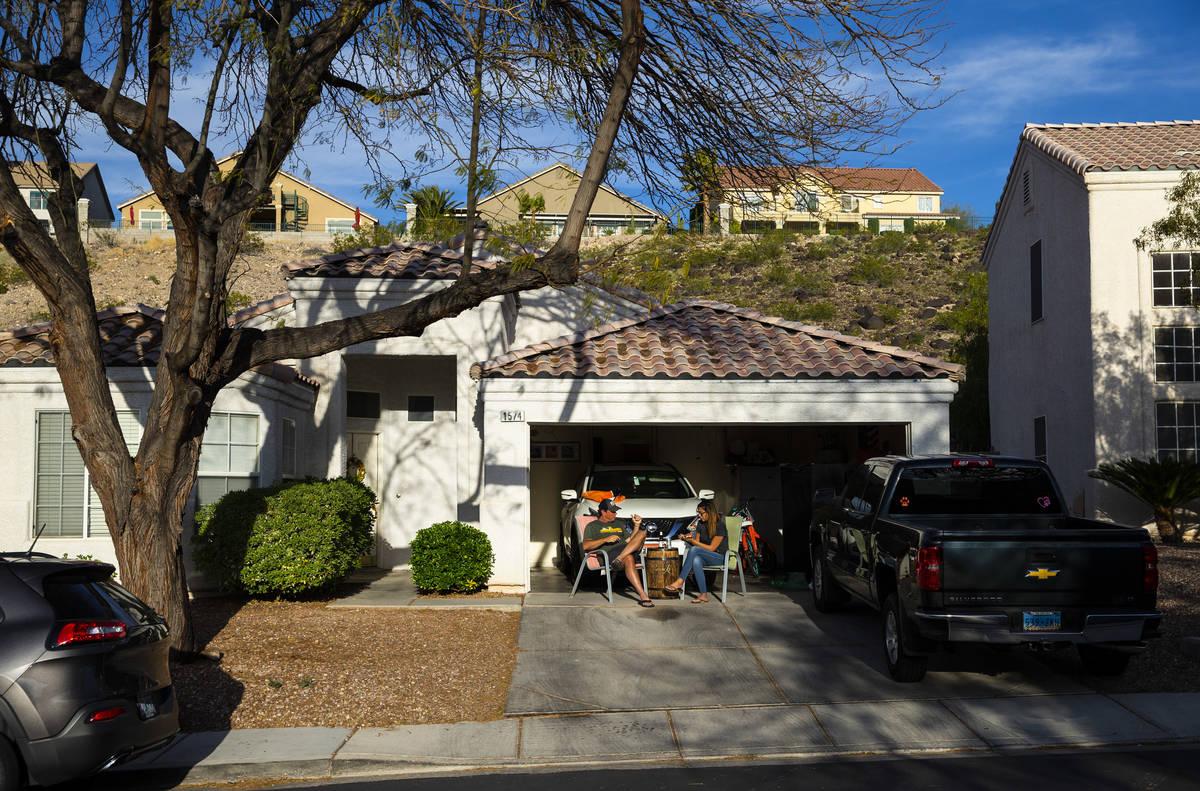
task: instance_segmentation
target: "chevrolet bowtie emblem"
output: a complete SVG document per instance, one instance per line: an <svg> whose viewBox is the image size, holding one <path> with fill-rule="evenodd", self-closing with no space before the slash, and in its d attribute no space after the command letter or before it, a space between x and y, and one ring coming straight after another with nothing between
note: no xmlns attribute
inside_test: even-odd
<svg viewBox="0 0 1200 791"><path fill-rule="evenodd" d="M1058 575L1059 570L1046 568L1038 568L1034 569L1029 569L1026 573L1025 578L1035 578L1042 581L1049 579Z"/></svg>

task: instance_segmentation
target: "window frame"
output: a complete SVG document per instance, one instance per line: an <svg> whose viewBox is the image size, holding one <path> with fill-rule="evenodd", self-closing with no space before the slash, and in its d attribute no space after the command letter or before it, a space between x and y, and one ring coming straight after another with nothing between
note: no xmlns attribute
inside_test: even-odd
<svg viewBox="0 0 1200 791"><path fill-rule="evenodd" d="M233 488L230 484L234 479L247 482L246 489L258 486L261 479L262 453L262 430L263 416L256 412L215 410L210 412L201 445L200 456L197 461L197 473L193 493L198 507L220 498L210 499L203 499L200 492L202 480L209 483L223 478L225 483L223 494L244 489ZM229 418L229 428L227 432L227 441L221 444L228 448L226 470L209 470L203 469L204 446L212 441L213 418L220 416ZM232 428L235 417L253 418L255 427L255 435L253 443L242 442L232 443ZM253 471L247 472L232 469L233 447L253 447Z"/></svg>
<svg viewBox="0 0 1200 791"><path fill-rule="evenodd" d="M281 446L280 477L284 479L293 479L299 477L298 468L297 435L296 421L292 418L282 417L280 421Z"/></svg>
<svg viewBox="0 0 1200 791"><path fill-rule="evenodd" d="M1039 461L1046 462L1048 458L1048 436L1047 417L1044 415L1035 416L1033 423L1033 457Z"/></svg>
<svg viewBox="0 0 1200 791"><path fill-rule="evenodd" d="M49 211L49 206L50 196L55 191L42 189L30 189L28 195L27 204L32 211ZM35 202L41 202L41 205L35 205ZM35 201L35 196L37 196L37 200Z"/></svg>
<svg viewBox="0 0 1200 791"><path fill-rule="evenodd" d="M1200 456L1200 400L1173 400L1171 401L1156 401L1155 406L1154 422L1155 434L1155 456L1161 460L1172 457L1184 460L1196 461ZM1165 449L1162 441L1165 432L1173 432L1173 446ZM1174 421L1168 425L1161 422L1164 412L1169 410ZM1190 425L1184 426L1179 419L1186 412L1190 417ZM1190 437L1190 443L1186 442Z"/></svg>
<svg viewBox="0 0 1200 791"><path fill-rule="evenodd" d="M1154 373L1156 382L1165 383L1187 383L1200 382L1200 326L1157 326L1153 328ZM1181 368L1187 369L1190 378L1178 376ZM1180 344L1180 337L1185 333L1190 336L1190 340Z"/></svg>
<svg viewBox="0 0 1200 791"><path fill-rule="evenodd" d="M858 213L860 205L860 197L850 194L841 194L838 199L839 201L839 210L843 213Z"/></svg>
<svg viewBox="0 0 1200 791"><path fill-rule="evenodd" d="M52 474L41 472L41 431L44 418L49 415L66 416L67 423L64 427L64 438L57 443L65 455L66 448L78 456L81 470L79 481L82 487L81 498L78 507L81 513L79 535L63 534L61 512L63 507L61 494L67 490L63 483L66 477L61 470L57 473L60 495L57 507L60 511L58 533L42 533L45 538L73 540L83 540L111 537L98 497L91 484L91 476L71 435L74 423L70 409L40 408L34 410L33 463L33 473L31 502L32 510L28 536L32 540L38 533L39 513L40 504L42 478ZM117 416L130 456L136 456L144 428L144 415L141 409L117 409ZM122 416L133 417L132 425L137 426L136 437L132 444L124 429L130 424L121 422ZM94 513L100 514L98 521L94 520Z"/></svg>
<svg viewBox="0 0 1200 791"><path fill-rule="evenodd" d="M1200 304L1200 283L1195 275L1196 267L1200 262L1197 258L1200 252L1194 251L1156 251L1151 254L1151 305L1155 308L1192 308ZM1186 258L1186 269L1175 266L1181 258ZM1162 270L1159 266L1166 259L1168 267ZM1160 295L1169 295L1168 301L1160 301ZM1165 285L1158 285L1162 278L1170 282ZM1186 285L1181 283L1186 273Z"/></svg>
<svg viewBox="0 0 1200 791"><path fill-rule="evenodd" d="M1039 239L1030 246L1029 251L1030 316L1031 323L1037 323L1044 320L1045 316L1044 297L1044 277L1042 247L1042 240Z"/></svg>
<svg viewBox="0 0 1200 791"><path fill-rule="evenodd" d="M933 196L917 196L917 210L920 212L927 212L931 213L934 212L933 203Z"/></svg>
<svg viewBox="0 0 1200 791"><path fill-rule="evenodd" d="M165 211L165 209L138 209L138 222L137 226L139 229L154 230L174 230L173 223L170 217ZM147 225L148 222L152 222L161 223L161 225ZM156 218L150 215L158 215Z"/></svg>
<svg viewBox="0 0 1200 791"><path fill-rule="evenodd" d="M353 218L333 218L327 217L325 220L325 233L338 233L351 234L356 232ZM336 224L336 227L331 227L331 223Z"/></svg>

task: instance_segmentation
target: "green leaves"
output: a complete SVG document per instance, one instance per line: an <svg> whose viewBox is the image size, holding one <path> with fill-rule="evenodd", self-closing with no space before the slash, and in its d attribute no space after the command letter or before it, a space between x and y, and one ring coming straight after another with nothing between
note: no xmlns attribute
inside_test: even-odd
<svg viewBox="0 0 1200 791"><path fill-rule="evenodd" d="M483 587L491 576L494 560L491 543L486 534L470 525L457 521L447 521L432 525L417 532L411 543L412 581L419 591L471 593Z"/></svg>
<svg viewBox="0 0 1200 791"><path fill-rule="evenodd" d="M1116 486L1150 506L1159 529L1161 538L1165 541L1177 541L1180 536L1176 514L1176 509L1200 497L1200 463L1168 457L1163 459L1130 457L1114 463L1101 463L1096 470L1089 472L1090 476Z"/></svg>
<svg viewBox="0 0 1200 791"><path fill-rule="evenodd" d="M1193 172L1185 172L1179 182L1173 187L1167 190L1166 196L1170 206L1167 216L1156 221L1141 231L1134 241L1139 249L1158 248L1170 243L1178 247L1188 247L1200 244L1200 173Z"/></svg>

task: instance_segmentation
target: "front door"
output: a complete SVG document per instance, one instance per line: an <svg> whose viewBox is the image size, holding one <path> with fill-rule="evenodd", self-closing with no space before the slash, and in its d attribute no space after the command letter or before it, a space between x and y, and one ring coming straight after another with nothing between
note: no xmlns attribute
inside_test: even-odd
<svg viewBox="0 0 1200 791"><path fill-rule="evenodd" d="M377 498L381 498L378 456L379 434L370 432L348 432L347 439L349 460L347 474L355 475L357 466L361 465L362 481L375 493ZM360 559L360 566L373 566L377 564L377 533L379 509L380 505L376 504L376 521L372 526L372 538L370 551Z"/></svg>

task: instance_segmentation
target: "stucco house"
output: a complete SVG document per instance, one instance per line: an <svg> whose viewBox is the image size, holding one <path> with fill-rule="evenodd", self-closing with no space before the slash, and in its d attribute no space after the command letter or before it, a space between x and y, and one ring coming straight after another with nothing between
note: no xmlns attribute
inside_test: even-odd
<svg viewBox="0 0 1200 791"><path fill-rule="evenodd" d="M78 162L70 164L74 175L80 182L80 193L75 198L79 219L84 227L109 227L115 218L97 163ZM40 161L25 161L9 165L23 199L47 230L52 230L49 208L48 195L58 189L58 184L50 175L45 163Z"/></svg>
<svg viewBox="0 0 1200 791"><path fill-rule="evenodd" d="M989 278L991 434L996 451L1044 457L1053 468L1075 513L1141 523L1149 512L1129 496L1086 475L1100 463L1130 456L1174 456L1195 459L1200 449L1200 312L1196 308L1198 250L1138 249L1134 242L1141 230L1168 212L1165 190L1177 183L1183 172L1200 167L1200 121L1179 122L1027 125L1022 132L982 259Z"/></svg>
<svg viewBox="0 0 1200 791"><path fill-rule="evenodd" d="M549 167L504 187L478 201L477 215L495 228L522 219L520 208L520 195L541 196L545 205L545 209L535 213L531 219L543 226L552 237L561 233L581 176L580 172L560 161ZM606 184L602 183L587 217L585 235L598 236L627 232L631 228L640 233L669 221L663 214L634 200ZM465 209L456 209L456 216L465 218Z"/></svg>
<svg viewBox="0 0 1200 791"><path fill-rule="evenodd" d="M745 234L773 229L787 229L812 233L869 230L873 232L910 230L914 222L945 222L955 216L941 213L941 202L944 192L926 176L914 168L803 167L799 168L763 167L724 167L717 173L717 190L709 197L710 215L728 233L732 225Z"/></svg>
<svg viewBox="0 0 1200 791"><path fill-rule="evenodd" d="M250 215L247 226L249 230L257 232L295 232L350 233L357 229L373 227L378 224L378 218L363 211L359 206L341 199L290 173L281 170L272 182L263 201ZM172 230L172 223L154 192L150 190L118 204L123 227L153 230ZM217 165L223 174L232 169L240 152L218 160Z"/></svg>
<svg viewBox="0 0 1200 791"><path fill-rule="evenodd" d="M244 377L222 394L217 410L229 419L210 427L201 466L201 501L237 484L268 483L287 474L337 476L353 461L379 496L375 561L381 568L404 568L415 531L435 522L456 518L479 526L492 540L497 562L490 584L497 589L528 590L531 569L554 563L562 489L572 488L592 462L670 462L701 488L714 488L723 510L754 492L756 516L786 560L806 550L790 501L809 503L813 485L834 485L859 457L887 451L944 452L948 446L948 408L963 370L957 365L719 303L696 299L654 308L635 290L612 291L589 278L576 286L497 297L455 318L433 323L421 336L378 340ZM305 325L384 308L448 286L461 270L458 249L404 242L285 264L289 294L237 314L232 321ZM35 475L39 413L54 410L62 423L62 395L45 357L19 359L10 355L0 367L0 411L21 451L0 459L0 501L8 504L4 548L22 545L36 514L49 514L56 480ZM148 368L137 367L113 381L133 422L148 396ZM52 550L111 556L100 544L56 537ZM131 333L110 341L130 356L153 346L154 337ZM63 459L75 450L57 434Z"/></svg>

